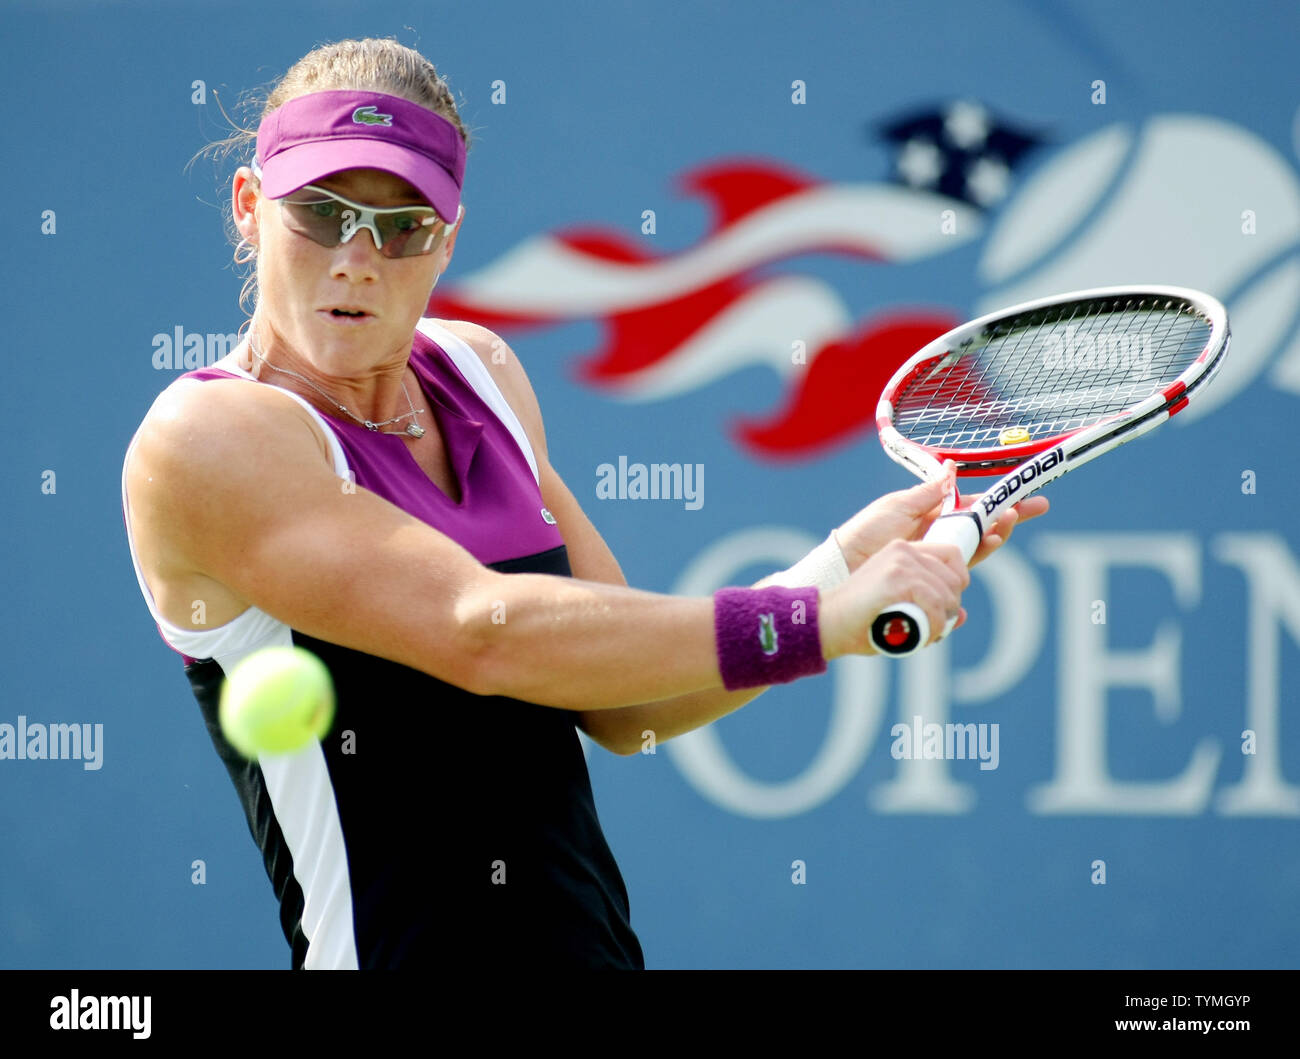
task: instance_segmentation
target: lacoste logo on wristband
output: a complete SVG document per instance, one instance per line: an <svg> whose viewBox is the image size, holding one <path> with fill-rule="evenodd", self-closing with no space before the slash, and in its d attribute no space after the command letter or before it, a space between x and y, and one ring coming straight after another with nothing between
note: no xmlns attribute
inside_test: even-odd
<svg viewBox="0 0 1300 1059"><path fill-rule="evenodd" d="M827 667L820 641L818 619L819 590L814 587L788 588L777 586L755 589L726 586L714 592L714 625L720 677L727 690L787 683L804 676L825 672ZM793 615L790 619L782 618L783 624L778 638L776 618L788 611Z"/></svg>

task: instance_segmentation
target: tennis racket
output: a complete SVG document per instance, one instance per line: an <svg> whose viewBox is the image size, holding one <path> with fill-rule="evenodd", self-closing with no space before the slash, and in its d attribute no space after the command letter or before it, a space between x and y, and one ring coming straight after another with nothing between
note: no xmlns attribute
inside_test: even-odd
<svg viewBox="0 0 1300 1059"><path fill-rule="evenodd" d="M955 510L956 496L949 494L924 540L957 544L969 563L984 533L1005 510L1067 472L1143 434L1177 414L1203 390L1225 360L1230 336L1226 310L1216 299L1198 291L1174 286L1096 288L1027 302L980 317L934 340L909 359L885 386L877 410L877 425L885 453L926 481L943 475L942 461L954 460L958 477L1004 475L967 509ZM930 640L930 628L923 610L911 602L900 602L882 611L871 625L872 644L883 654L906 657Z"/></svg>

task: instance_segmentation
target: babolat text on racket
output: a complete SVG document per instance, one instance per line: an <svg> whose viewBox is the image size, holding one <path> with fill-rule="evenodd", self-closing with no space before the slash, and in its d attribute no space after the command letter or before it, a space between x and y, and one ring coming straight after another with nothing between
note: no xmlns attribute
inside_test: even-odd
<svg viewBox="0 0 1300 1059"><path fill-rule="evenodd" d="M1128 286L1086 290L1027 302L980 317L934 340L909 359L885 386L876 412L880 439L887 454L926 481L943 475L942 462L954 460L959 477L1004 475L967 509L954 510L955 497L950 495L924 539L956 544L969 563L986 529L1007 509L1061 475L1151 430L1185 408L1207 385L1227 355L1230 334L1225 307L1211 296L1189 288ZM894 656L909 655L930 640L929 624L920 606L903 601L879 613L870 634L877 651Z"/></svg>

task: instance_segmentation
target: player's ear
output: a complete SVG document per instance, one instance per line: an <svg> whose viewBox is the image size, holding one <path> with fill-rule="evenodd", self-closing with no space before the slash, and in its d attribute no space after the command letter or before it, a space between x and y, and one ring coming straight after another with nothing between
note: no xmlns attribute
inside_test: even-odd
<svg viewBox="0 0 1300 1059"><path fill-rule="evenodd" d="M234 223L244 241L255 244L258 231L258 220L255 209L260 197L260 184L249 167L243 166L238 169L234 178L232 190L232 207Z"/></svg>

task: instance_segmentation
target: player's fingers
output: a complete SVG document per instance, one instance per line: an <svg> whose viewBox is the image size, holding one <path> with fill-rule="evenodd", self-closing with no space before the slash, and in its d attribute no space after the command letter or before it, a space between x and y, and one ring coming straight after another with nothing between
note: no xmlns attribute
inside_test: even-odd
<svg viewBox="0 0 1300 1059"><path fill-rule="evenodd" d="M922 561L914 576L911 593L912 601L924 610L930 625L931 635L929 643L941 638L950 620L960 619L962 612L960 597L964 582L964 564L959 572L934 556L922 556Z"/></svg>
<svg viewBox="0 0 1300 1059"><path fill-rule="evenodd" d="M965 608L960 607L954 612L949 612L948 619L956 618L952 627L948 632L954 631L964 625L967 619L967 613ZM944 626L933 633L931 642L936 642L943 639L947 634Z"/></svg>
<svg viewBox="0 0 1300 1059"><path fill-rule="evenodd" d="M932 480L924 482L906 491L913 504L912 515L917 518L931 522L942 513L942 505L949 492L956 493L956 465L952 460L944 461L942 475Z"/></svg>
<svg viewBox="0 0 1300 1059"><path fill-rule="evenodd" d="M1031 497L1002 513L984 535L971 562L972 567L987 558L1007 542L1015 528L1022 522L1042 515L1049 509L1049 503L1046 497Z"/></svg>
<svg viewBox="0 0 1300 1059"><path fill-rule="evenodd" d="M1015 505L1014 509L1018 514L1018 521L1023 522L1041 516L1049 510L1050 503L1047 497L1039 495L1027 499Z"/></svg>
<svg viewBox="0 0 1300 1059"><path fill-rule="evenodd" d="M959 607L958 619L954 627L954 629L962 627L967 622L968 614L964 607Z"/></svg>
<svg viewBox="0 0 1300 1059"><path fill-rule="evenodd" d="M939 637L947 623L952 609L951 593L935 578L922 574L912 577L910 588L907 593L908 601L921 609L924 613L928 623L930 635L926 643L932 643Z"/></svg>
<svg viewBox="0 0 1300 1059"><path fill-rule="evenodd" d="M946 580L955 586L958 593L969 584L970 575L967 563L959 548L951 544L927 544L922 542L920 546L921 554L928 560L936 564L935 568L936 572L941 571Z"/></svg>
<svg viewBox="0 0 1300 1059"><path fill-rule="evenodd" d="M1006 542L1006 538L994 530L990 530L983 537L971 562L972 567L980 563L991 555Z"/></svg>
<svg viewBox="0 0 1300 1059"><path fill-rule="evenodd" d="M911 519L927 523L939 516L948 485L948 479L940 477L930 481L924 481L897 494L903 502L905 514Z"/></svg>
<svg viewBox="0 0 1300 1059"><path fill-rule="evenodd" d="M1019 520L1019 515L1015 508L1011 508L1001 514L985 534L978 552L981 559L1006 542Z"/></svg>

